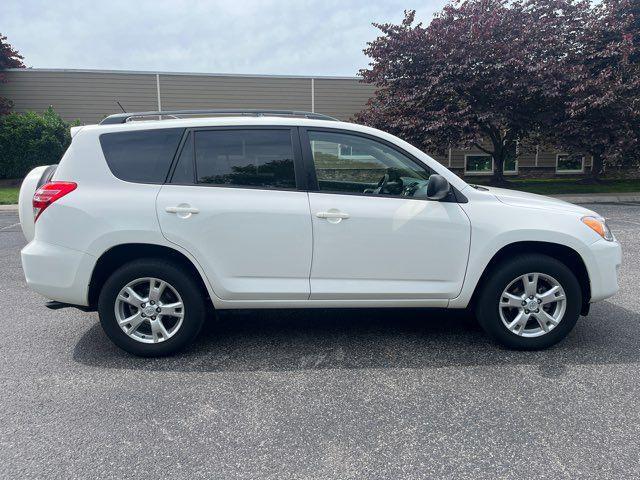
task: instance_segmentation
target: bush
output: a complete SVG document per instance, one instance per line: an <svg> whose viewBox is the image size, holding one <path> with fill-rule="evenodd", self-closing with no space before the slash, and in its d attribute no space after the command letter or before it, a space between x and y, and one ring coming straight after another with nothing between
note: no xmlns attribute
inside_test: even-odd
<svg viewBox="0 0 640 480"><path fill-rule="evenodd" d="M33 111L22 114L12 113L0 116L0 179L22 178L32 169L37 166L58 163L71 141L70 130L71 124L63 120L50 106L41 116Z"/></svg>

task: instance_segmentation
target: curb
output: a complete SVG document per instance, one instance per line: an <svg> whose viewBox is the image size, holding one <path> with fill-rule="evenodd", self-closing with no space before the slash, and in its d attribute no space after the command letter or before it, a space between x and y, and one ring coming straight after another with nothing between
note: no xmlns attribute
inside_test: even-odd
<svg viewBox="0 0 640 480"><path fill-rule="evenodd" d="M17 204L13 204L11 205L0 205L0 212L17 212L18 210L18 206Z"/></svg>
<svg viewBox="0 0 640 480"><path fill-rule="evenodd" d="M572 203L636 203L640 203L640 193L634 193L622 194L574 194L550 195L550 197Z"/></svg>

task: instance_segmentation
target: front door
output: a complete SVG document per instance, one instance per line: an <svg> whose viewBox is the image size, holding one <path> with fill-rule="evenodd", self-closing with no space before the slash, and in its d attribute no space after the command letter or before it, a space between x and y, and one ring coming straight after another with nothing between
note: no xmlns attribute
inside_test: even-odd
<svg viewBox="0 0 640 480"><path fill-rule="evenodd" d="M448 299L457 296L462 287L469 252L470 236L470 221L457 203L426 200L426 185L431 172L427 167L390 144L367 136L335 130L307 129L302 135L307 164L316 171L318 191L309 193L313 230L313 258L311 274L311 299L352 300L419 299Z"/></svg>
<svg viewBox="0 0 640 480"><path fill-rule="evenodd" d="M288 128L244 128L199 129L188 132L170 182L162 187L157 198L157 212L164 237L188 250L202 266L217 296L225 300L306 300L310 296L309 279L311 264L312 235L307 192L296 190L296 173L299 154L297 130Z"/></svg>

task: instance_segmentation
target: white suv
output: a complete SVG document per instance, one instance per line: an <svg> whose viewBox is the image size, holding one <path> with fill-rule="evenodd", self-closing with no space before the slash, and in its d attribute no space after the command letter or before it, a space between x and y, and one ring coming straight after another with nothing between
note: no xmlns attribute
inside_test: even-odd
<svg viewBox="0 0 640 480"><path fill-rule="evenodd" d="M182 112L123 114L107 117L101 124L73 128L71 145L57 166L35 168L24 181L20 194L20 217L28 244L21 252L26 281L32 289L52 300L50 307L73 306L97 310L105 332L121 348L136 355L153 356L173 353L195 339L210 309L350 307L430 307L472 309L485 330L500 343L512 348L537 349L555 344L572 330L580 314L586 315L590 304L615 294L622 250L601 216L584 208L538 195L469 185L419 149L385 132L304 112L209 112Z"/></svg>

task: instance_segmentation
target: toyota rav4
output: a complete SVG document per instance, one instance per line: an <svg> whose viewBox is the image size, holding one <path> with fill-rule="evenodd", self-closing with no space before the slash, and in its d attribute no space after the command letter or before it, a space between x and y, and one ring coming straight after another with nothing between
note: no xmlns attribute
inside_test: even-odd
<svg viewBox="0 0 640 480"><path fill-rule="evenodd" d="M585 208L542 196L508 190L470 185L426 154L389 133L307 112L259 111L181 112L114 114L97 125L72 128L72 143L57 166L38 167L25 178L20 193L20 220L28 243L21 252L27 285L52 301L50 307L74 306L98 311L103 330L120 348L137 355L152 356L172 354L194 340L211 309L350 307L433 307L470 310L493 339L510 348L535 349L551 346L567 335L591 304L615 294L622 250L601 216Z"/></svg>

